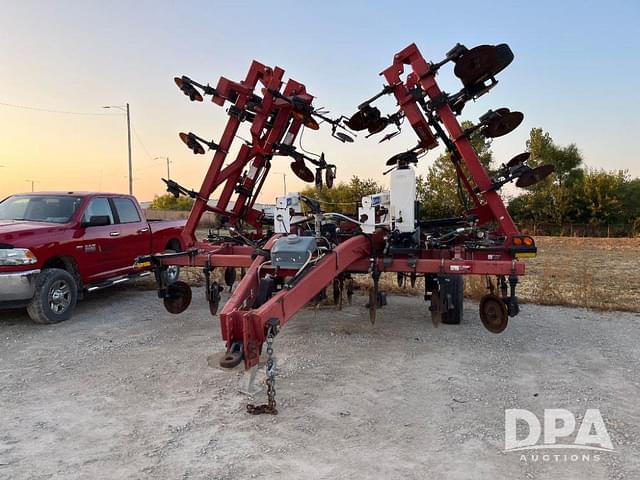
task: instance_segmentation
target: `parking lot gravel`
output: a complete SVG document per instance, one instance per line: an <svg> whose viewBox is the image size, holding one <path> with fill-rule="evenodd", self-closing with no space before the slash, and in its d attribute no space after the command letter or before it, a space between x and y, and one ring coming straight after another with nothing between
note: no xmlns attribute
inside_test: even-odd
<svg viewBox="0 0 640 480"><path fill-rule="evenodd" d="M421 298L389 296L389 305L380 311L375 325L369 324L364 295L354 297L354 304L339 311L331 307L305 308L276 337L278 416L250 416L244 411L248 398L236 392L241 370L225 371L208 365L207 357L223 350L217 318L211 317L201 288L194 289L193 305L178 317L166 312L153 291L118 288L89 295L69 322L48 326L32 324L24 311L0 312L0 479L248 479L252 478L305 479L640 479L640 314L526 305L501 336L485 332L478 318L477 304L467 301L463 325L434 327ZM544 409L565 408L580 417L589 408L599 408L615 450L601 453L597 460L554 459L552 450L550 460L522 458L521 452L504 452L504 417L506 408L529 409L541 419Z"/></svg>

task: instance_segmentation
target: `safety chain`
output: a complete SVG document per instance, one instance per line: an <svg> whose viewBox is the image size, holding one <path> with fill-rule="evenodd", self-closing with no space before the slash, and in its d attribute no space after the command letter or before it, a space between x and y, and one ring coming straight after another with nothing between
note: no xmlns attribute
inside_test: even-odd
<svg viewBox="0 0 640 480"><path fill-rule="evenodd" d="M275 385L275 367L273 357L273 341L277 332L278 321L271 321L268 329L266 343L267 347L266 350L267 354L266 371L267 399L267 403L260 405L248 404L246 408L248 413L255 415L266 414L277 415L278 411L276 407L276 402L275 398L276 394Z"/></svg>

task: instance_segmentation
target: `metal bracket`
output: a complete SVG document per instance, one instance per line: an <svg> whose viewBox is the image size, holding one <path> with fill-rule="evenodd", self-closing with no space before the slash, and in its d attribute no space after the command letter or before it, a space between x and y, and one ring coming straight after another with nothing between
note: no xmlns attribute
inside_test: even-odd
<svg viewBox="0 0 640 480"><path fill-rule="evenodd" d="M263 388L256 380L258 370L261 370L260 365L256 365L247 370L244 370L238 384L238 390L239 392L248 396L253 396L261 392Z"/></svg>

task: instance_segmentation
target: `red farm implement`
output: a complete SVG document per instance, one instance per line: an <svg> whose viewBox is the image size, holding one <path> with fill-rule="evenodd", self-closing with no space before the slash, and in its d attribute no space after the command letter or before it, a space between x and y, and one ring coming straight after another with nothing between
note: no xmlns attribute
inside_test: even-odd
<svg viewBox="0 0 640 480"><path fill-rule="evenodd" d="M352 295L352 274L369 274L372 279L368 305L370 320L375 322L376 310L387 302L377 285L382 272L395 272L400 283L423 277L433 323L459 323L462 309L463 275L486 275L488 291L480 303L480 318L487 329L498 334L519 311L515 287L526 269L520 258L536 256L534 240L518 231L498 192L503 185L515 180L518 186L530 186L553 172L551 167L529 168L527 152L516 156L491 175L480 161L469 139L475 131L490 139L509 133L521 123L523 115L505 108L487 111L472 128L463 129L457 118L468 101L478 99L497 84L495 76L514 59L508 45L484 45L470 49L458 44L438 63L427 62L413 43L395 55L392 64L381 73L385 80L383 90L362 104L352 117L329 118L327 112L313 106L314 97L296 80L283 81L284 71L253 62L244 81L236 82L221 77L216 86L202 85L185 76L174 79L190 100L201 101L209 95L217 106L229 104L227 125L218 144L187 132L179 136L195 154L204 154L206 148L216 151L199 191L188 190L174 181L166 180L169 193L190 195L195 201L183 234L188 249L184 252L139 258L138 265L154 267L160 295L170 313L182 313L191 302L191 290L185 282L168 283L164 272L169 265L202 267L206 280L206 297L213 315L218 312L222 286L210 279L214 268L224 268L226 284L234 285L238 266L245 272L218 315L227 352L220 360L221 367L232 368L243 362L246 370L255 370L266 342L268 405L249 406L250 413L275 413L272 339L297 311L321 296L332 284L335 304L341 305L343 297ZM330 189L337 169L321 156L308 156L297 150L293 142L302 128L317 130L320 122L330 125L332 136L342 142L354 141L348 131L366 131L368 136L395 128L380 141L392 139L407 121L418 137L416 146L387 160L390 190L363 197L356 218L321 209L321 203L294 192L278 197L271 215L255 208L255 202L275 156L291 156L291 168L300 179ZM461 217L422 219L416 200L415 166L420 156L442 143L449 152L457 174L460 199L468 207ZM214 212L228 228L228 235L210 233L206 239L197 241L195 231L203 213ZM450 62L463 86L455 95L440 90L435 75ZM250 123L250 139L244 140L231 163L225 163L242 122ZM372 104L385 94L394 96L399 109L385 116Z"/></svg>

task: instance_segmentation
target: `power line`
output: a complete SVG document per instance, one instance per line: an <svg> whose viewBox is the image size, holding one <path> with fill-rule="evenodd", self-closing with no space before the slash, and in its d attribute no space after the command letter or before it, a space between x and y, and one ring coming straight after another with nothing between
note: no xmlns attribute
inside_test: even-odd
<svg viewBox="0 0 640 480"><path fill-rule="evenodd" d="M95 116L121 116L121 114L84 112L67 111L48 109L37 107L0 102L0 106L23 109L27 110L43 112L48 113L63 114L72 115Z"/></svg>
<svg viewBox="0 0 640 480"><path fill-rule="evenodd" d="M155 159L150 153L134 126L132 124L132 129L135 136L143 150L149 159L154 163L155 163Z"/></svg>
<svg viewBox="0 0 640 480"><path fill-rule="evenodd" d="M145 153L149 159L149 163L144 163L133 170L137 173L141 172L143 170L148 170L152 165L157 166L159 163L158 159L161 158L166 159L166 157L153 157L142 140L141 137L132 124L132 128L134 135Z"/></svg>
<svg viewBox="0 0 640 480"><path fill-rule="evenodd" d="M4 102L0 102L0 106L22 109L46 113L63 114L71 115L94 116L122 116L122 114L114 113L100 113L86 112L68 111L51 109L25 105L16 104ZM153 155L149 151L141 137L133 125L131 127L136 138L149 160L150 164L154 164L158 163ZM86 177L75 177L84 179ZM66 177L69 179L72 177Z"/></svg>

